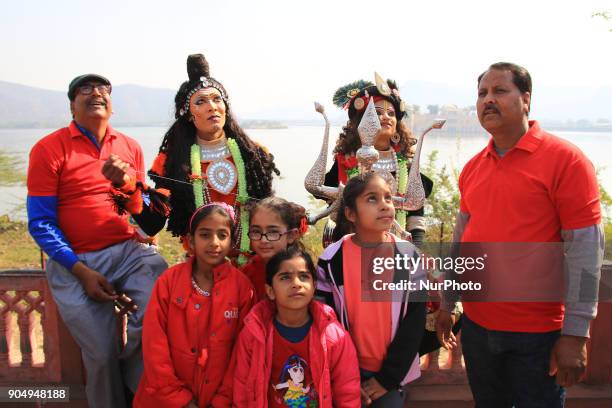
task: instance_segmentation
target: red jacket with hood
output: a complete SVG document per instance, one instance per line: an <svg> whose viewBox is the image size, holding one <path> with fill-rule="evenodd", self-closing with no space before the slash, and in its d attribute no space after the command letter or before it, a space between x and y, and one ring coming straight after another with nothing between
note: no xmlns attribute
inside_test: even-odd
<svg viewBox="0 0 612 408"><path fill-rule="evenodd" d="M328 306L313 300L310 305L310 311L313 321L309 335L309 362L313 380L319 397L319 407L324 408L339 407L346 408L361 408L359 367L355 349L350 337L338 322L332 309ZM271 374L274 330L274 318L276 314L276 308L273 302L265 300L258 303L244 320L245 325L239 336L234 353L233 407L244 408L268 408L267 398Z"/></svg>
<svg viewBox="0 0 612 408"><path fill-rule="evenodd" d="M182 408L192 400L198 401L198 407L229 407L229 401L218 393L229 363L233 347L245 316L252 306L254 294L249 280L228 261L213 269L214 283L211 292L209 313L200 313L202 297L194 292L191 281L193 258L166 270L158 279L153 289L144 318L142 339L144 370L133 404L134 408Z"/></svg>

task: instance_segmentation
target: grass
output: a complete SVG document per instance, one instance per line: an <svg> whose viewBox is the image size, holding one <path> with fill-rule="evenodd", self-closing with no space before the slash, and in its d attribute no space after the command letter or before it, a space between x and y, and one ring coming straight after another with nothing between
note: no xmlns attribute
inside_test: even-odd
<svg viewBox="0 0 612 408"><path fill-rule="evenodd" d="M27 223L19 221L12 221L6 214L0 217L0 270L5 269L40 269L40 250L29 234L27 227ZM170 266L183 261L185 252L178 238L174 237L168 232L164 230L158 236L159 239L158 244L159 251ZM316 226L311 226L309 232L302 238L305 246L312 256L316 259L322 251L321 241L321 237L325 221L321 219Z"/></svg>
<svg viewBox="0 0 612 408"><path fill-rule="evenodd" d="M40 251L28 232L26 222L13 221L5 214L0 217L0 269L40 269Z"/></svg>
<svg viewBox="0 0 612 408"><path fill-rule="evenodd" d="M19 221L13 221L5 214L0 217L0 270L5 269L40 269L40 249L29 234L27 227L27 223ZM163 231L159 236L159 247L160 253L170 265L183 261L184 252L178 238L173 237L170 233Z"/></svg>
<svg viewBox="0 0 612 408"><path fill-rule="evenodd" d="M27 178L22 170L22 161L15 154L0 150L0 185L8 186L23 184Z"/></svg>
<svg viewBox="0 0 612 408"><path fill-rule="evenodd" d="M158 234L158 248L159 252L169 265L171 266L184 261L185 251L182 246L180 242L178 237L173 237L172 234L165 230L164 230Z"/></svg>

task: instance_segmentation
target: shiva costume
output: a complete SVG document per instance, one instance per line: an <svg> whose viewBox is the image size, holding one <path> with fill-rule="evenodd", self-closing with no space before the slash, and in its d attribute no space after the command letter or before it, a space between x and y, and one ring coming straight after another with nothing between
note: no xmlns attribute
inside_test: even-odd
<svg viewBox="0 0 612 408"><path fill-rule="evenodd" d="M228 95L222 84L210 76L208 64L202 54L189 55L187 62L188 80L182 84L175 98L175 121L166 133L158 154L148 174L155 182L155 190L137 182L130 191L116 191L113 197L120 211L129 211L141 228L147 235L154 235L160 231L168 220L167 229L175 236L181 236L184 247L188 251L187 240L183 239L187 233L189 216L201 205L215 201L224 202L234 207L239 220L236 233L239 238L232 255L241 255L238 263L243 263L250 244L248 236L248 211L242 211L249 200L266 198L272 194L272 173L280 174L274 163L272 155L264 148L253 142L239 126L231 114ZM196 129L190 110L190 98L198 91L205 88L214 88L219 92L226 108L226 120L223 128L224 136L213 141L204 141L196 136Z"/></svg>

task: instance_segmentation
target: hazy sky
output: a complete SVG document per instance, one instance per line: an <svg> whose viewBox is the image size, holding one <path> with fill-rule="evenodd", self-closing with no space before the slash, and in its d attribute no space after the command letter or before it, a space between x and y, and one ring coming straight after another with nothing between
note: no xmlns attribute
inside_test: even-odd
<svg viewBox="0 0 612 408"><path fill-rule="evenodd" d="M203 52L209 61L212 75L224 83L237 110L245 116L262 109L311 105L313 100L329 101L336 88L358 78L371 78L374 70L401 83L410 80L422 80L461 86L474 84L476 76L491 63L503 60L519 63L529 69L536 85L558 86L562 85L583 86L612 85L612 21L591 17L593 12L612 9L611 1L587 0L561 1L534 0L486 1L336 1L332 0L274 1L147 1L111 0L96 2L55 0L51 1L13 1L4 3L0 15L0 80L65 91L69 82L77 73L96 72L108 76L114 84L130 83L175 89L186 79L185 60L188 53Z"/></svg>

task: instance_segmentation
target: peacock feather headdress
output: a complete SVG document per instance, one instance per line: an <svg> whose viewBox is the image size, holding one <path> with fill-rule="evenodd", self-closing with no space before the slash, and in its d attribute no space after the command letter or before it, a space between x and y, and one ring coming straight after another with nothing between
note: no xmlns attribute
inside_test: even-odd
<svg viewBox="0 0 612 408"><path fill-rule="evenodd" d="M367 88L374 85L372 82L364 80L358 80L353 82L339 88L335 93L333 97L333 103L338 107L343 109L347 108L350 101L362 91Z"/></svg>

